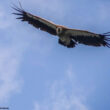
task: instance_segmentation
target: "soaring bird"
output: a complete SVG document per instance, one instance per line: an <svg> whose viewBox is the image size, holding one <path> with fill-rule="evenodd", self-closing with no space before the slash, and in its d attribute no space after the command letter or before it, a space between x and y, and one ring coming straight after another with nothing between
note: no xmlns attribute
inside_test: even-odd
<svg viewBox="0 0 110 110"><path fill-rule="evenodd" d="M46 20L45 19L27 12L21 7L21 8L16 7L18 6L13 6L15 7L11 7L17 12L13 13L14 14L20 17L16 18L17 19L21 19L22 21L26 21L30 24L34 26L34 27L43 31L45 31L53 35L58 36L58 43L69 48L73 48L74 47L78 44L80 43L83 44L91 46L95 46L98 47L102 46L106 46L110 48L110 42L109 44L110 38L107 37L110 36L110 32L105 33L103 34L99 34L83 30L71 29L61 25L57 25L50 21Z"/></svg>

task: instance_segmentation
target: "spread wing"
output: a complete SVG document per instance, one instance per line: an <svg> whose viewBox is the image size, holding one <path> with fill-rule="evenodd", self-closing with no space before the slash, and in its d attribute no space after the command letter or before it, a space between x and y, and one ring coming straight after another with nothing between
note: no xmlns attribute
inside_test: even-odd
<svg viewBox="0 0 110 110"><path fill-rule="evenodd" d="M69 33L71 38L75 41L79 43L86 44L84 45L98 46L105 46L110 47L110 44L107 42L110 41L110 38L106 37L109 36L110 36L109 34L110 32L103 34L98 34L86 31L81 30L69 29L67 33Z"/></svg>
<svg viewBox="0 0 110 110"><path fill-rule="evenodd" d="M25 11L24 10L17 7L11 7L16 11L18 12L12 14L14 14L20 16L16 19L21 19L22 21L26 21L30 24L39 29L47 32L51 34L56 35L56 27L58 26L53 23L44 19L37 16L35 16Z"/></svg>

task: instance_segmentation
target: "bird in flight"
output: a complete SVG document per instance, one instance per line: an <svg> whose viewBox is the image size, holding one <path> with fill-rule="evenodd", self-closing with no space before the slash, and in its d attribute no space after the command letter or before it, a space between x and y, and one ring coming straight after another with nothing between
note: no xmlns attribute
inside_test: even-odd
<svg viewBox="0 0 110 110"><path fill-rule="evenodd" d="M78 44L80 43L85 45L92 46L100 47L101 46L106 46L110 48L110 42L109 44L110 38L107 37L110 36L110 32L105 33L103 34L99 34L83 30L71 29L64 26L54 24L53 22L46 20L45 19L27 12L21 7L22 8L18 8L17 6L13 6L15 7L11 7L17 12L13 13L14 14L20 17L16 18L17 19L21 19L22 21L26 21L30 24L34 26L34 27L43 31L45 31L55 36L58 36L58 43L69 48L73 48L74 47Z"/></svg>

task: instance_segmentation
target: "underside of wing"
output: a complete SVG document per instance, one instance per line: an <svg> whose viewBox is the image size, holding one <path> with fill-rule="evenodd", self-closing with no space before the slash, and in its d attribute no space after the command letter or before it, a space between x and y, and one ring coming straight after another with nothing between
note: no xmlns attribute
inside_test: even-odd
<svg viewBox="0 0 110 110"><path fill-rule="evenodd" d="M17 7L13 7L14 10L18 12L12 14L14 14L20 16L16 19L21 19L22 21L26 21L30 24L39 29L47 32L51 34L56 35L56 26L58 26L53 23L44 19L37 16L35 16L25 11L24 10Z"/></svg>
<svg viewBox="0 0 110 110"><path fill-rule="evenodd" d="M71 29L70 31L69 29L70 37L72 37L72 39L79 43L86 44L84 45L97 46L105 46L110 47L110 44L108 43L110 40L110 38L106 37L109 36L110 36L110 35L107 34L109 33L103 34L96 34L91 32L80 30Z"/></svg>

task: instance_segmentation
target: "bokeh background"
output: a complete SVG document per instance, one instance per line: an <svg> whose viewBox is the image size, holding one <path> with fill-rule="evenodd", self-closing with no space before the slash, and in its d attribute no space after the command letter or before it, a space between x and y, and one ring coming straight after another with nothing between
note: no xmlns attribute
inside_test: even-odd
<svg viewBox="0 0 110 110"><path fill-rule="evenodd" d="M28 24L15 19L17 16L10 14L14 12L14 11L11 7L13 3L19 6L18 0L0 0L0 107L8 107L12 110L110 110L110 49L106 47L93 47L82 45L77 45L75 48L69 49L58 44L58 38L49 34L45 32L40 31ZM52 21L57 24L64 25L71 28L86 30L93 32L100 33L104 33L110 31L110 0L20 0L23 8L27 11L33 14L44 18Z"/></svg>

